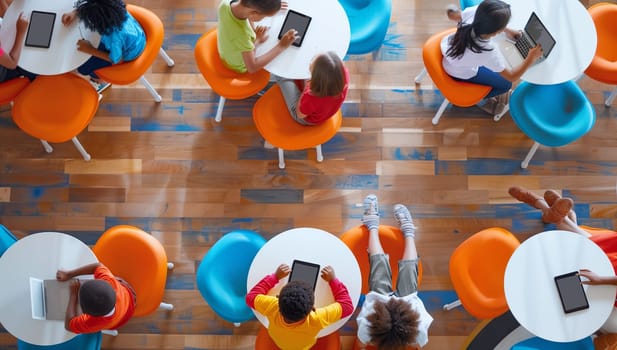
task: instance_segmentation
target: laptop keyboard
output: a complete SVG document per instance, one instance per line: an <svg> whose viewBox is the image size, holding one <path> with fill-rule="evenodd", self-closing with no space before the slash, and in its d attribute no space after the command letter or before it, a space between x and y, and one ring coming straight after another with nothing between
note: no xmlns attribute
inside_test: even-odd
<svg viewBox="0 0 617 350"><path fill-rule="evenodd" d="M525 59L528 56L529 50L535 46L524 36L523 36L518 40L516 41L515 45L518 50Z"/></svg>

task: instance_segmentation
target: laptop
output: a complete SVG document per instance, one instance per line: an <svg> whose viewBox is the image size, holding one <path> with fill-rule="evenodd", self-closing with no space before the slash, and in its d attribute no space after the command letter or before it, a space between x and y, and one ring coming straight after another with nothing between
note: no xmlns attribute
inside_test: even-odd
<svg viewBox="0 0 617 350"><path fill-rule="evenodd" d="M44 280L30 277L30 287L32 318L42 320L53 320L64 321L70 295L70 281L59 281L54 279Z"/></svg>
<svg viewBox="0 0 617 350"><path fill-rule="evenodd" d="M506 59L511 66L518 66L527 57L529 50L537 45L542 46L543 55L536 61L533 63L539 63L547 58L557 43L546 27L541 21L535 12L532 13L519 39L515 41L513 41L506 39L502 47L502 51Z"/></svg>
<svg viewBox="0 0 617 350"><path fill-rule="evenodd" d="M51 12L36 11L32 11L24 45L29 47L48 48L50 47L56 16L56 14Z"/></svg>

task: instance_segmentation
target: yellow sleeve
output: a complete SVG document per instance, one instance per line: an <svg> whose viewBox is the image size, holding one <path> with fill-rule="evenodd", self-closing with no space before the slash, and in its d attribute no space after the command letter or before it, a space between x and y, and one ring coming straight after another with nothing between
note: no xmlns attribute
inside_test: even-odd
<svg viewBox="0 0 617 350"><path fill-rule="evenodd" d="M336 302L324 307L319 308L311 315L314 315L314 321L319 322L323 328L324 328L335 322L340 321L342 313L342 309L341 305L337 302Z"/></svg>
<svg viewBox="0 0 617 350"><path fill-rule="evenodd" d="M277 297L261 294L256 297L254 302L255 310L265 316L269 318L276 315L279 311L278 306L278 299Z"/></svg>

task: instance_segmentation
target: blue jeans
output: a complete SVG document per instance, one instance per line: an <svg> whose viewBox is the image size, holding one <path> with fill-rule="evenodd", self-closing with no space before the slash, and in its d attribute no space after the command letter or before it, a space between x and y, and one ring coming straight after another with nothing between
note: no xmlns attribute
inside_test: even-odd
<svg viewBox="0 0 617 350"><path fill-rule="evenodd" d="M486 97L488 98L503 94L509 91L512 87L512 83L504 78L498 73L494 72L483 66L480 66L477 73L474 77L467 79L463 79L455 78L456 80L468 82L476 84L485 85L492 87L492 89Z"/></svg>
<svg viewBox="0 0 617 350"><path fill-rule="evenodd" d="M77 69L80 74L84 75L88 75L98 80L98 76L94 72L95 70L106 67L111 66L112 62L99 58L95 56L92 56L84 63ZM98 50L103 51L108 51L101 43L98 47Z"/></svg>

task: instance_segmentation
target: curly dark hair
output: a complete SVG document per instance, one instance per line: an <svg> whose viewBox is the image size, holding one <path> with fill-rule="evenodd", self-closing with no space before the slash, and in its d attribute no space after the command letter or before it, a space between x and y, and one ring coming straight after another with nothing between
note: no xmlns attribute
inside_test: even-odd
<svg viewBox="0 0 617 350"><path fill-rule="evenodd" d="M102 35L108 34L115 29L121 27L127 17L127 12L125 3L121 0L77 0L74 6L77 12L78 17L82 20L87 29L97 32Z"/></svg>
<svg viewBox="0 0 617 350"><path fill-rule="evenodd" d="M420 315L416 310L411 309L409 304L402 299L396 298L391 298L387 303L376 301L374 305L374 312L366 316L370 324L369 329L369 333L371 340L371 344L376 345L379 350L404 350L406 346L415 342L419 332L418 328Z"/></svg>
<svg viewBox="0 0 617 350"><path fill-rule="evenodd" d="M103 316L109 313L114 309L116 301L116 294L111 284L103 280L88 280L81 285L78 293L80 306L85 314L88 314L94 316Z"/></svg>
<svg viewBox="0 0 617 350"><path fill-rule="evenodd" d="M312 289L305 281L293 281L286 284L281 290L279 294L279 309L286 322L293 323L304 319L312 311L314 304L314 294Z"/></svg>

